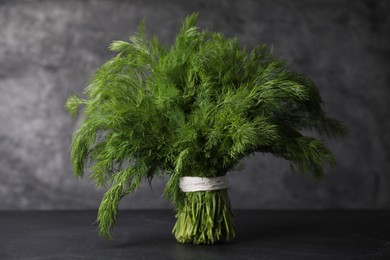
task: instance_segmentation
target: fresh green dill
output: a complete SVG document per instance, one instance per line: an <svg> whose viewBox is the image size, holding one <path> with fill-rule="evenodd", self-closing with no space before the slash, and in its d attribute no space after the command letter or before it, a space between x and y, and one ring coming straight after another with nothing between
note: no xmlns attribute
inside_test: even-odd
<svg viewBox="0 0 390 260"><path fill-rule="evenodd" d="M327 117L322 107L322 101L318 90L312 81L306 77L290 70L282 60L275 58L265 45L260 45L249 52L240 46L237 38L225 38L222 34L201 30L196 26L197 14L192 14L186 18L171 47L161 45L156 37L150 38L146 36L144 22L140 25L137 33L127 41L114 41L108 48L118 54L102 65L90 81L85 91L86 99L71 95L66 104L67 111L76 116L78 108L82 104L85 119L73 136L71 154L75 175L81 178L87 170L92 180L99 186L108 187L98 211L99 234L103 237L112 239L112 233L117 217L118 204L121 198L138 188L143 180L150 180L156 175L164 174L170 177L164 193L168 200L172 200L177 211L178 221L173 229L179 242L212 243L223 240L227 241L234 237L233 217L225 190L203 194L184 194L179 187L179 178L185 176L215 177L224 175L233 168L245 157L255 152L270 153L278 157L284 158L290 162L292 170L312 174L317 178L322 178L324 165L335 166L336 160L324 141L302 134L308 130L332 137L341 136L346 132L345 127L337 120ZM193 205L197 200L202 205ZM194 213L190 210L198 208Z"/></svg>

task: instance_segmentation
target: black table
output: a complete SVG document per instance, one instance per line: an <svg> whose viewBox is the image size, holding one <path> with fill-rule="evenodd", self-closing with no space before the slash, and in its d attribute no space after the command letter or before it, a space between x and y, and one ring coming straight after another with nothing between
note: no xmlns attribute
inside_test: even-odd
<svg viewBox="0 0 390 260"><path fill-rule="evenodd" d="M165 259L327 259L332 260L343 259L390 259L390 211L271 211L267 210L247 211L236 211L236 219L237 237L233 243L210 246L204 245L178 244L170 232L175 220L173 211L158 210L125 211L121 210L118 218L114 241L104 241L97 236L96 227L93 223L96 215L96 211L39 211L17 212L0 212L0 259Z"/></svg>

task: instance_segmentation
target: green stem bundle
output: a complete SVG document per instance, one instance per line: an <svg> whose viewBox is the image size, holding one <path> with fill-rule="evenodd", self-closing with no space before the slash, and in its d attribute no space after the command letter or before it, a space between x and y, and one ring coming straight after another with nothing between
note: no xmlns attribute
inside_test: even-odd
<svg viewBox="0 0 390 260"><path fill-rule="evenodd" d="M184 205L178 211L176 215L177 220L172 232L176 238L178 242L184 243L203 244L213 244L219 242L230 242L235 236L235 227L233 222L234 216L226 188L222 190L191 192L185 193Z"/></svg>

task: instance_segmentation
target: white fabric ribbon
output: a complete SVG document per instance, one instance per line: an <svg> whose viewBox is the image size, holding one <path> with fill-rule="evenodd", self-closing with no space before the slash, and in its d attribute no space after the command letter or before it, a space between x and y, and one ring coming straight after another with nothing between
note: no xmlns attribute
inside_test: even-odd
<svg viewBox="0 0 390 260"><path fill-rule="evenodd" d="M179 186L183 192L209 191L215 190L226 189L228 186L228 180L227 176L223 176L210 178L200 177L192 177L186 176L188 177L181 177L179 182Z"/></svg>

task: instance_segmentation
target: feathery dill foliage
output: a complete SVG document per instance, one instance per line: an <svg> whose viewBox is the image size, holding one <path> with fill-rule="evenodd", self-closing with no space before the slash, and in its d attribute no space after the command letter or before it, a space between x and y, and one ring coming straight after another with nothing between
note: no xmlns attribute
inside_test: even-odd
<svg viewBox="0 0 390 260"><path fill-rule="evenodd" d="M112 231L116 221L119 199L138 188L142 180L150 180L157 174L168 174L170 178L165 190L166 198L172 199L178 211L184 207L185 197L179 187L179 178L185 176L215 177L224 175L246 156L254 152L269 152L290 161L292 169L304 173L311 173L318 178L322 176L324 164L335 166L336 160L323 141L301 134L302 130L311 130L333 137L344 133L345 129L337 120L327 117L323 111L321 97L313 82L307 78L288 69L283 61L275 58L263 44L249 52L241 47L236 38L226 39L222 34L200 30L196 26L197 14L192 14L186 18L171 48L160 45L156 37L151 39L146 36L144 24L140 25L137 33L128 41L114 41L108 48L118 54L102 66L93 77L85 91L86 99L70 96L65 107L75 116L80 105L84 106L85 120L73 136L71 154L75 175L81 177L87 169L91 172L90 176L98 186L109 186L102 200L98 214L99 232L102 237L112 238Z"/></svg>

